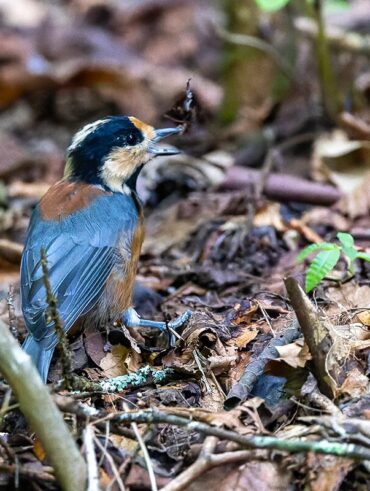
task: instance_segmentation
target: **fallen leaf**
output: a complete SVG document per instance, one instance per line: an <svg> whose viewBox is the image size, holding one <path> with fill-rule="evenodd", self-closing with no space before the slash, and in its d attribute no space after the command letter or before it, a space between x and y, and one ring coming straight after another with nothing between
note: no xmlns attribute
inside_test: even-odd
<svg viewBox="0 0 370 491"><path fill-rule="evenodd" d="M129 352L129 349L121 345L112 346L111 352L107 353L104 358L101 359L99 365L102 369L106 378L111 378L122 375L127 374L127 367L125 362Z"/></svg>
<svg viewBox="0 0 370 491"><path fill-rule="evenodd" d="M360 372L359 368L354 368L348 373L346 378L342 385L338 389L338 395L345 394L349 395L353 399L362 397L363 396L369 394L370 388L370 382L367 376Z"/></svg>
<svg viewBox="0 0 370 491"><path fill-rule="evenodd" d="M306 462L308 469L307 479L310 491L337 491L342 483L344 479L353 467L354 465L353 461L335 456L329 455L319 455L312 453L307 453Z"/></svg>
<svg viewBox="0 0 370 491"><path fill-rule="evenodd" d="M244 327L241 332L234 341L238 348L244 348L254 339L255 339L259 331L256 329L252 329L249 327Z"/></svg>
<svg viewBox="0 0 370 491"><path fill-rule="evenodd" d="M365 310L367 311L359 312L357 315L357 317L363 325L368 326L370 326L370 310Z"/></svg>
<svg viewBox="0 0 370 491"><path fill-rule="evenodd" d="M307 345L302 338L294 342L287 345L281 346L277 346L276 348L280 356L276 361L283 361L294 368L298 367L303 368L307 362L312 358Z"/></svg>

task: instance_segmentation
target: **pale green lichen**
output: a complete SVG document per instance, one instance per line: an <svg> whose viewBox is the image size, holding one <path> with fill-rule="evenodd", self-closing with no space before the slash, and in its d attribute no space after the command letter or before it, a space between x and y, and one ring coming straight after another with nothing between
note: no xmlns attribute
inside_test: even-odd
<svg viewBox="0 0 370 491"><path fill-rule="evenodd" d="M147 382L150 376L151 376L154 383L163 383L173 372L173 370L167 368L160 370L156 370L147 365L134 373L120 376L110 379L104 381L100 383L101 387L103 391L114 392L118 392L126 389L130 387L139 387Z"/></svg>

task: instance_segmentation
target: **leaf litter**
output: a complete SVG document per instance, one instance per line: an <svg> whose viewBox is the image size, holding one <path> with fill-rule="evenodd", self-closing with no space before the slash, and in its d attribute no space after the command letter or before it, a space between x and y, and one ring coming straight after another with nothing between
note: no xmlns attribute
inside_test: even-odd
<svg viewBox="0 0 370 491"><path fill-rule="evenodd" d="M249 436L259 435L318 442L321 438L369 446L367 424L370 412L369 374L370 320L369 265L358 264L350 281L324 278L311 297L318 332L313 345L296 325L296 339L285 338L294 323L293 305L284 287L284 276L294 276L302 285L304 266L296 263L297 253L310 243L333 242L338 231L352 233L360 250L370 252L368 180L368 124L365 107L355 113L341 113L340 129L318 128L306 94L317 91L305 48L301 47L301 69L311 73L301 93L276 102L271 99L271 60L264 60L260 86L252 82L248 95L241 93L237 121L225 128L216 124L225 87L216 76L220 41L211 37L209 29L218 13L216 7L203 8L186 1L130 3L70 2L76 19L66 27L67 6L57 5L55 11L37 2L21 0L33 7L25 26L18 20L25 17L8 3L4 9L7 27L1 26L0 115L0 177L5 186L0 188L0 230L2 242L0 249L0 315L22 340L25 335L18 294L19 255L31 210L43 193L62 173L64 148L78 126L109 113L129 113L153 122L163 113L163 120L182 125L185 133L174 142L185 151L181 156L153 161L139 181L139 191L146 204L146 237L139 268L134 301L139 313L164 321L191 308L194 314L173 348L169 347L167 333L124 331L117 326L107 326L101 333L89 328L70 342L74 371L97 384L114 377L137 376L136 382L117 392L60 393L71 405L63 409L72 431L78 436L87 422L78 411L78 404L97 410L100 417L92 422L101 446L96 443L102 489L120 489L116 473L127 488L149 490L152 486L144 459L130 426L100 422L123 411L152 409ZM138 424L147 447L159 488L165 488L195 465L209 447L214 468L206 468L187 483L185 489L194 491L206 486L221 490L236 489L366 489L366 463L330 455L246 449L224 437L211 440L201 432L167 423ZM6 384L0 386L0 489L16 489L17 478L23 489L59 489L42 447L26 425ZM264 140L267 129L274 132L275 160L261 196L256 191L264 171L249 168L257 162L260 167L271 142ZM368 90L363 73L355 82L365 96ZM61 369L57 361L53 368L53 381L60 379ZM293 145L297 134L304 142L308 132L308 144ZM237 392L238 405L224 405ZM317 386L329 386L331 395L321 393ZM316 388L305 389L315 373ZM9 282L15 286L15 295L8 297ZM164 369L172 376L160 380ZM252 375L253 383L239 384ZM345 265L338 261L338 272L343 272ZM322 372L315 370L315 363L321 363ZM158 378L144 375L154 370ZM162 30L154 19L160 15ZM274 114L274 104L281 104Z"/></svg>

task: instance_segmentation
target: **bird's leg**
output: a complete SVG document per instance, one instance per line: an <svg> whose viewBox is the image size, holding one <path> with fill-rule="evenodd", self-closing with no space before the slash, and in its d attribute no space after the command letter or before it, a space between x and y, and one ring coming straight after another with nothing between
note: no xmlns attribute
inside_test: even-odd
<svg viewBox="0 0 370 491"><path fill-rule="evenodd" d="M192 310L187 310L181 315L169 322L146 320L148 319L141 319L137 312L132 308L128 308L122 315L122 321L126 327L145 327L154 328L158 329L162 331L168 330L173 331L179 328L185 324L189 319L192 314ZM170 343L173 347L175 343L175 336L171 332Z"/></svg>

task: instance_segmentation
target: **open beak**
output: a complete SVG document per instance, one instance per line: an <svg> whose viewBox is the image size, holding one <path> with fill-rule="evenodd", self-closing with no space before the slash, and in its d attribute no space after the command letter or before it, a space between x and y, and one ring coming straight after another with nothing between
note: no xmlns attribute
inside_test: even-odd
<svg viewBox="0 0 370 491"><path fill-rule="evenodd" d="M181 128L167 128L163 129L159 129L155 130L155 135L148 147L148 152L152 154L157 156L164 155L175 155L180 153L180 150L174 147L166 148L162 148L156 144L157 142L167 137L181 132Z"/></svg>

